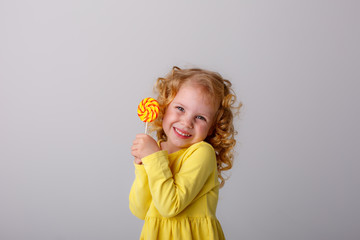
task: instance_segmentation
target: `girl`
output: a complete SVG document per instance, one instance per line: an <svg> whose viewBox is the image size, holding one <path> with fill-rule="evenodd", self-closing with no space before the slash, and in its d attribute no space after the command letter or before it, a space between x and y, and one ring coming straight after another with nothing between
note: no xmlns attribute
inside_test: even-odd
<svg viewBox="0 0 360 240"><path fill-rule="evenodd" d="M198 239L225 239L221 226L216 216L219 188L223 186L225 180L221 173L231 168L233 159L233 148L235 144L232 109L238 110L242 105L234 106L236 98L229 81L224 79L217 73L201 69L181 69L175 66L165 78L159 78L155 87L158 93L158 100L160 107L159 117L153 122L152 130L157 132L158 143L150 135L142 134L137 134L130 151L134 157L135 173L135 179L130 192L129 201L129 207L133 214L139 218L145 220L140 239L153 239L162 240L177 239L181 240Z"/></svg>

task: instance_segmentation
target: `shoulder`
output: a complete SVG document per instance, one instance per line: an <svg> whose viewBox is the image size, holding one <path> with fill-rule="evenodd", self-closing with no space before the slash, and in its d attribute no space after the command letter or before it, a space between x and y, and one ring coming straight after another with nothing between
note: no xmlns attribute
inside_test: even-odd
<svg viewBox="0 0 360 240"><path fill-rule="evenodd" d="M184 158L190 158L193 156L200 157L205 160L202 161L215 161L216 163L216 156L214 148L208 143L204 141L202 141L195 144L194 144L187 149L184 154Z"/></svg>
<svg viewBox="0 0 360 240"><path fill-rule="evenodd" d="M189 147L188 150L192 151L199 150L199 149L205 151L213 152L215 153L214 149L211 144L208 143L204 141L203 141L196 143Z"/></svg>

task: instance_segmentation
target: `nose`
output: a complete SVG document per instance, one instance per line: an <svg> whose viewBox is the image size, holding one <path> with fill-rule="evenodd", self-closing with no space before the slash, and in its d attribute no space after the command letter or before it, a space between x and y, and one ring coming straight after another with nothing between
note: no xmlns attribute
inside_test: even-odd
<svg viewBox="0 0 360 240"><path fill-rule="evenodd" d="M182 122L185 127L192 129L193 127L193 120L192 116L188 115L184 115L182 118Z"/></svg>

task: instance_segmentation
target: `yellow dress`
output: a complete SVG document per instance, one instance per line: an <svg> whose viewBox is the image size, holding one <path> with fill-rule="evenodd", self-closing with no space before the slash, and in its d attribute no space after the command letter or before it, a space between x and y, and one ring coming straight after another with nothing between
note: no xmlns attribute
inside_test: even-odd
<svg viewBox="0 0 360 240"><path fill-rule="evenodd" d="M139 218L145 220L140 239L173 240L189 240L193 239L204 240L212 240L225 239L221 226L215 215L218 199L219 185L215 152L212 146L205 142L199 142L189 147L170 154L163 150L152 154L142 159L143 165L139 165L135 164L135 179L130 192L129 199L129 207L132 213Z"/></svg>

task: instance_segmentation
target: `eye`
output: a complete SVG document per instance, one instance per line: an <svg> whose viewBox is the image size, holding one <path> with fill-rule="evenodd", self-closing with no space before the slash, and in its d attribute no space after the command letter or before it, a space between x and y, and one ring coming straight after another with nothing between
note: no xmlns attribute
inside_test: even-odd
<svg viewBox="0 0 360 240"><path fill-rule="evenodd" d="M196 116L196 119L200 119L201 120L206 121L206 118L202 116Z"/></svg>
<svg viewBox="0 0 360 240"><path fill-rule="evenodd" d="M184 112L184 108L179 106L176 106L176 110L177 109L182 112Z"/></svg>

